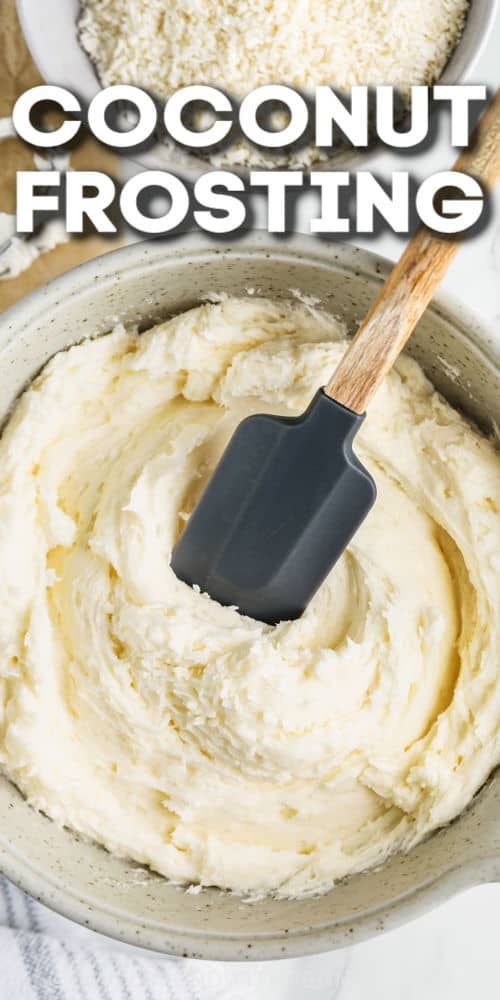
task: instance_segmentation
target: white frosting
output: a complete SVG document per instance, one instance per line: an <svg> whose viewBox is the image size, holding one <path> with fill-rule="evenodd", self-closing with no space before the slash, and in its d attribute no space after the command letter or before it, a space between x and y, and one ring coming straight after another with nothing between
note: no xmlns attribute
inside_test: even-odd
<svg viewBox="0 0 500 1000"><path fill-rule="evenodd" d="M499 462L492 447L436 394L416 364L404 358L379 392L357 440L357 452L376 478L380 497L358 534L300 620L271 627L243 617L175 579L169 565L171 547L233 427L249 411L300 412L340 358L339 324L300 303L273 303L253 298L200 307L139 336L121 329L57 356L20 400L0 444L0 762L34 805L56 820L187 885L214 884L236 890L298 895L328 887L337 878L382 861L391 851L407 848L461 811L500 759L500 680L498 672Z"/></svg>
<svg viewBox="0 0 500 1000"><path fill-rule="evenodd" d="M63 219L54 219L47 222L28 239L16 236L16 215L0 211L0 280L8 280L16 277L25 270L42 254L67 241L68 237ZM65 172L69 167L69 156L65 154L55 154L51 160L34 153L34 163L38 170L58 169ZM0 118L0 141L16 136L11 117Z"/></svg>
<svg viewBox="0 0 500 1000"><path fill-rule="evenodd" d="M15 137L16 134L13 126L12 117L4 117L0 119L0 141L10 138Z"/></svg>
<svg viewBox="0 0 500 1000"><path fill-rule="evenodd" d="M58 218L49 221L27 239L16 235L16 217L8 213L0 212L0 248L5 247L0 253L0 280L6 280L14 278L30 267L35 260L42 254L51 250L61 244L68 241L69 237L66 231L64 221Z"/></svg>

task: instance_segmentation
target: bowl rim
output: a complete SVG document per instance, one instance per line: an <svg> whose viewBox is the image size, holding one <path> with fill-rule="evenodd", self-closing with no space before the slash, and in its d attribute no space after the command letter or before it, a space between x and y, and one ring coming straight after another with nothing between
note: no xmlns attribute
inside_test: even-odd
<svg viewBox="0 0 500 1000"><path fill-rule="evenodd" d="M57 302L74 295L89 281L98 280L111 283L117 274L140 267L147 261L149 266L161 267L164 257L203 256L209 255L228 256L244 253L250 256L268 253L285 260L287 256L292 260L307 258L321 268L329 269L333 266L382 283L394 266L395 261L373 251L346 242L323 240L311 234L293 232L281 237L274 236L263 229L244 229L236 239L213 237L193 229L178 235L139 240L85 261L35 289L0 314L0 352L7 346L14 330L30 323L37 315L43 298L58 291ZM477 315L458 295L439 290L427 308L454 326L491 365L500 365L500 338L492 324Z"/></svg>
<svg viewBox="0 0 500 1000"><path fill-rule="evenodd" d="M111 906L97 906L68 887L61 888L57 883L22 861L17 864L15 854L8 860L4 850L0 847L0 872L19 888L54 912L105 937L161 955L215 961L268 961L313 955L363 942L378 934L389 932L430 912L459 893L487 883L500 882L500 866L496 858L482 858L459 865L452 865L439 876L431 878L415 890L410 890L384 906L376 907L352 921L348 919L318 929L306 926L294 932L251 933L247 935L212 932L207 928L200 930L163 931L154 920L137 920Z"/></svg>
<svg viewBox="0 0 500 1000"><path fill-rule="evenodd" d="M479 852L457 865L451 858L449 867L419 886L355 918L319 928L306 926L285 936L283 931L230 935L226 932L163 930L153 919L138 920L110 906L95 903L24 860L17 849L0 845L0 868L12 882L56 912L109 937L163 954L228 961L245 959L264 960L313 954L361 941L383 930L389 930L420 915L464 889L490 881L500 881L500 858ZM32 292L0 316L0 352L29 325L51 301L62 305L82 292L95 280L112 283L117 275L148 266L162 268L164 260L205 255L227 257L231 255L286 258L358 275L380 284L393 265L391 261L370 251L347 244L331 244L307 235L292 235L285 241L274 238L264 231L247 232L238 242L224 243L198 233L188 233L173 240L157 239L135 243L107 253L82 264ZM428 307L467 339L488 364L498 365L500 358L495 349L495 338L488 326L454 297L441 292Z"/></svg>

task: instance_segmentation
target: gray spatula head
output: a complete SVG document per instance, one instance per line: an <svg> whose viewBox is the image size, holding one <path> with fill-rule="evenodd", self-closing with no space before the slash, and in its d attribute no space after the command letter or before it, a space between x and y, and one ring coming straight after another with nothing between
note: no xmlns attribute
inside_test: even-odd
<svg viewBox="0 0 500 1000"><path fill-rule="evenodd" d="M294 418L258 414L244 419L235 432L172 553L172 568L178 577L189 584L196 584L221 604L237 606L241 613L271 624L299 617L373 505L377 492L372 478L353 453L351 443L365 416L350 411L319 390L304 415Z"/></svg>

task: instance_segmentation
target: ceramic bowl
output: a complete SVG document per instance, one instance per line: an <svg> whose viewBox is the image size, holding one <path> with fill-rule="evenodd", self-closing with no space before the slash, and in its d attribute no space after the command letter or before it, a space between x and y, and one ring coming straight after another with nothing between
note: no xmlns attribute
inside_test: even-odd
<svg viewBox="0 0 500 1000"><path fill-rule="evenodd" d="M382 868L353 876L323 896L299 901L264 899L251 905L232 895L213 889L193 895L77 836L34 811L6 778L0 778L0 866L7 876L33 896L63 914L108 935L165 953L226 960L290 957L334 948L369 936L412 918L466 887L500 878L500 773L478 793L465 813L406 854L393 856ZM303 236L275 242L268 236L254 233L229 246L195 235L164 242L139 243L88 262L28 296L0 318L0 415L6 417L17 395L51 355L77 341L109 330L118 320L139 323L142 328L196 304L217 292L245 296L249 287L268 297L290 297L292 289L317 298L324 309L344 319L352 332L367 309L390 265L378 256L347 246L332 246ZM499 356L488 333L473 317L441 295L426 312L410 343L409 352L418 359L438 389L487 432L500 423Z"/></svg>
<svg viewBox="0 0 500 1000"><path fill-rule="evenodd" d="M18 0L17 7L24 35L33 59L46 82L65 86L88 102L99 89L99 83L93 64L78 42L78 19L81 0ZM487 41L499 4L499 0L470 0L469 11L463 33L438 82L449 85L467 82ZM179 147L157 145L146 152L135 152L130 158L151 169L174 170L193 180L207 170L207 161L187 153ZM352 169L365 163L377 153L376 146L367 150L337 151L332 158L314 163L314 170L338 169ZM244 175L248 172L243 168L239 171Z"/></svg>

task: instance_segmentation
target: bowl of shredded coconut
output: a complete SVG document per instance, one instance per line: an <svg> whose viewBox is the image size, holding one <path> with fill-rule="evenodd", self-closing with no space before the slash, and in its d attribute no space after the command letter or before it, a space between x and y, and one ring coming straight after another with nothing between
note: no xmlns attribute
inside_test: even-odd
<svg viewBox="0 0 500 1000"><path fill-rule="evenodd" d="M332 249L300 236L281 244L253 233L229 247L197 236L131 246L88 263L34 293L1 317L0 558L0 863L7 875L50 906L100 931L157 950L206 958L268 958L326 950L395 925L464 887L499 877L500 849L500 685L498 676L500 459L490 437L500 422L498 362L487 331L442 295L424 315L406 353L381 387L359 437L359 455L378 480L379 497L374 510L300 619L271 626L247 618L175 578L169 555L234 426L250 412L297 414L337 360L389 269L382 259L347 246Z"/></svg>
<svg viewBox="0 0 500 1000"><path fill-rule="evenodd" d="M23 26L33 57L46 80L71 87L89 99L99 87L125 83L142 87L164 102L178 88L201 83L224 89L238 101L255 88L272 83L287 84L308 96L318 85L329 85L342 95L355 86L389 84L397 88L404 109L411 85L464 82L487 38L497 0L321 0L313 5L285 0L189 0L63 0L46 0L42 7L36 0L17 0ZM236 140L230 146L210 153L207 158L215 165L238 168L279 166L331 168L358 162L367 152L339 145L332 155L309 144L282 154L256 148L244 140ZM206 160L169 145L141 154L141 160L153 165L179 164L195 174L206 168ZM47 22L52 23L49 36L44 28Z"/></svg>

